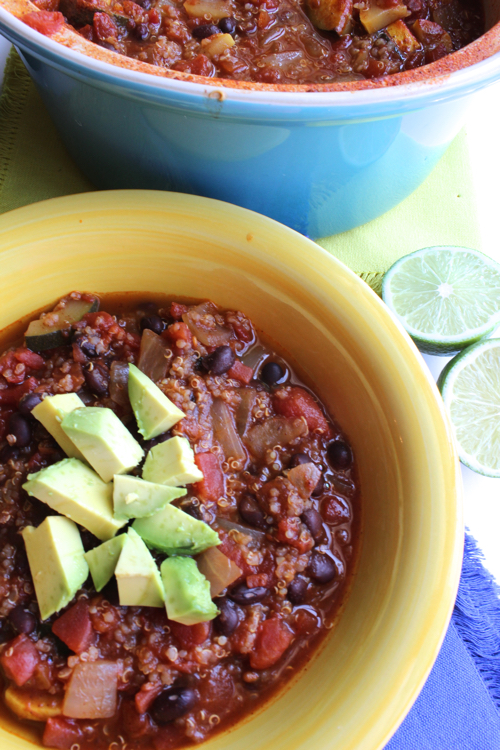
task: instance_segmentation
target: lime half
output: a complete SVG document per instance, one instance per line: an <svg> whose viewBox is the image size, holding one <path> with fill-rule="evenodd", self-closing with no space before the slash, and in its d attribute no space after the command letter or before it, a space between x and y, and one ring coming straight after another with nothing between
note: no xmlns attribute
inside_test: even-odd
<svg viewBox="0 0 500 750"><path fill-rule="evenodd" d="M495 338L479 342L466 349L450 361L442 372L438 380L438 385L455 432L460 460L473 471L492 477L500 477L500 339Z"/></svg>
<svg viewBox="0 0 500 750"><path fill-rule="evenodd" d="M444 246L421 249L400 259L386 273L383 281L382 296L384 301L399 320L421 351L431 354L444 355L454 354L491 333L500 322L500 265L480 252L465 248Z"/></svg>

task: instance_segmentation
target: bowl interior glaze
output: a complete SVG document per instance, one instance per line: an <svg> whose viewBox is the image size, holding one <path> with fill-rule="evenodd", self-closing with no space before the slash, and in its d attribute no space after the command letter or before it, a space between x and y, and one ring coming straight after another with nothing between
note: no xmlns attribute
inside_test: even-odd
<svg viewBox="0 0 500 750"><path fill-rule="evenodd" d="M437 391L425 370L418 352L375 294L349 270L309 240L264 217L224 203L185 195L143 191L119 191L53 199L0 216L1 300L0 329L73 289L96 291L150 291L212 299L222 306L240 308L288 353L304 380L316 390L347 434L357 457L362 493L362 539L358 567L337 624L317 656L283 694L241 724L205 743L204 750L235 750L375 750L382 748L403 718L425 680L444 636L457 588L463 540L458 466L451 436ZM1 750L29 750L34 735L27 729L23 737L4 715L0 732Z"/></svg>

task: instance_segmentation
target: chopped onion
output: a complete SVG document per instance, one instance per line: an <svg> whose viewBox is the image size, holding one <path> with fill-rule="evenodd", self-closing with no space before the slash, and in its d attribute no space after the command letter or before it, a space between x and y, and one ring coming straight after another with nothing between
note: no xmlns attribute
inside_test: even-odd
<svg viewBox="0 0 500 750"><path fill-rule="evenodd" d="M228 532L233 531L237 531L237 532L250 537L256 542L261 543L265 538L265 532L244 526L219 516L217 516L216 521L219 527Z"/></svg>
<svg viewBox="0 0 500 750"><path fill-rule="evenodd" d="M168 347L162 338L149 329L144 329L141 340L138 368L153 381L157 382L165 378L170 362L170 357L167 353Z"/></svg>
<svg viewBox="0 0 500 750"><path fill-rule="evenodd" d="M244 437L250 425L252 417L252 412L257 396L257 391L252 388L244 388L239 391L241 397L241 401L236 410L236 427L240 437Z"/></svg>
<svg viewBox="0 0 500 750"><path fill-rule="evenodd" d="M222 327L215 320L216 307L210 302L205 302L191 309L182 316L183 320L188 326L192 334L205 346L216 347L228 344L233 337L233 330Z"/></svg>
<svg viewBox="0 0 500 750"><path fill-rule="evenodd" d="M227 404L220 399L214 399L211 410L213 426L214 437L222 448L226 460L232 459L239 460L247 460L247 454L238 434L234 423L234 419L231 411Z"/></svg>
<svg viewBox="0 0 500 750"><path fill-rule="evenodd" d="M127 363L116 361L112 361L110 368L110 377L109 390L111 399L116 403L122 406L129 406L128 383L129 368Z"/></svg>
<svg viewBox="0 0 500 750"><path fill-rule="evenodd" d="M300 464L286 472L285 473L290 482L293 484L298 491L301 497L305 499L309 498L320 480L321 472L313 462L302 464Z"/></svg>
<svg viewBox="0 0 500 750"><path fill-rule="evenodd" d="M298 437L307 434L308 430L307 425L304 419L300 418L291 419L283 417L271 417L264 422L253 427L249 430L244 438L245 445L249 448L253 455L260 458L264 457L266 451L276 446L285 446Z"/></svg>
<svg viewBox="0 0 500 750"><path fill-rule="evenodd" d="M81 719L91 719L110 718L115 715L117 704L117 690L118 668L116 662L108 661L78 663L75 667L66 689L63 707L63 713L66 717Z"/></svg>
<svg viewBox="0 0 500 750"><path fill-rule="evenodd" d="M242 575L242 570L231 560L223 553L214 546L200 554L196 559L197 564L200 571L210 583L211 597L213 598L219 595L221 592Z"/></svg>

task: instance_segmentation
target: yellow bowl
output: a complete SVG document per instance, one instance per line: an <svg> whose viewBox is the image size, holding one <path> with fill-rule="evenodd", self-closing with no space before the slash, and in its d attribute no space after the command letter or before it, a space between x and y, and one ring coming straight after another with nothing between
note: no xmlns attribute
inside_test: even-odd
<svg viewBox="0 0 500 750"><path fill-rule="evenodd" d="M416 349L373 292L351 272L309 240L264 217L224 203L184 195L141 191L119 191L53 199L0 216L0 328L73 289L103 292L137 290L212 299L221 305L243 310L264 331L281 344L345 430L357 456L362 492L362 536L359 564L341 615L320 653L281 696L245 722L205 743L206 750L330 750L376 750L383 747L409 710L434 662L450 616L459 579L463 537L458 464L440 398ZM23 735L3 716L0 732L1 750L32 749L33 733Z"/></svg>

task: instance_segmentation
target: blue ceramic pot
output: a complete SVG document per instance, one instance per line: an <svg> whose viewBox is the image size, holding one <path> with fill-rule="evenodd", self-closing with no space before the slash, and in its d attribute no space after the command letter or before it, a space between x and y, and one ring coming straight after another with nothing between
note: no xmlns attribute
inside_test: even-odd
<svg viewBox="0 0 500 750"><path fill-rule="evenodd" d="M80 168L98 188L144 188L187 192L231 202L269 216L314 239L341 232L370 221L405 199L428 175L461 127L471 94L500 77L500 54L494 46L499 33L495 28L472 45L448 57L443 71L442 61L416 71L391 77L401 81L400 85L382 86L364 82L364 88L347 91L283 91L269 85L253 91L227 86L215 79L209 84L154 76L94 59L39 34L0 7L0 30L18 49L65 144ZM487 52L480 52L482 40L486 39Z"/></svg>

